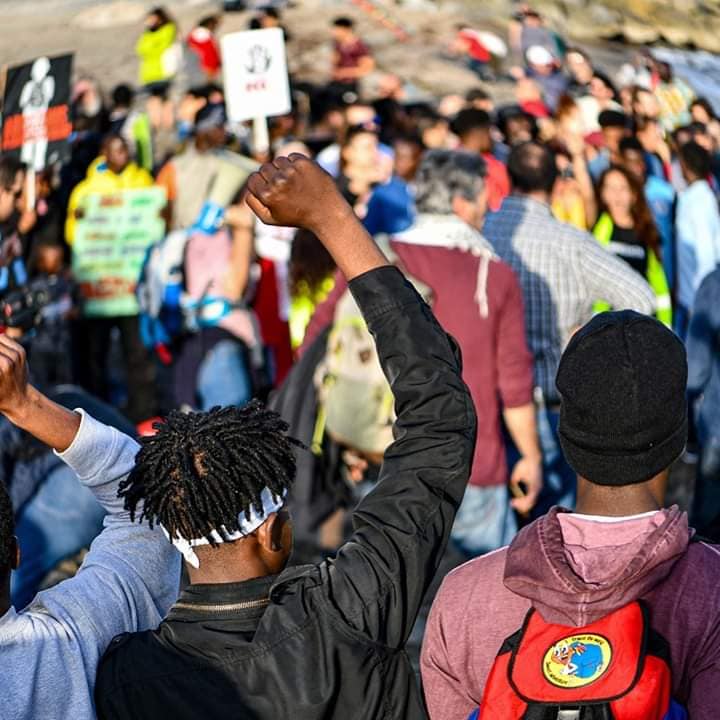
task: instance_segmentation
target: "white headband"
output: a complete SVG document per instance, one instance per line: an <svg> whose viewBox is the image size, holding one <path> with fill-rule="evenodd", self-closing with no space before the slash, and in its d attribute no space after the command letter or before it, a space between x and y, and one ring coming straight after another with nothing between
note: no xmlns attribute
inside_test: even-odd
<svg viewBox="0 0 720 720"><path fill-rule="evenodd" d="M220 527L225 536L216 530L211 531L210 535L217 544L235 541L252 533L265 522L269 515L281 509L284 504L287 493L287 490L279 497L275 497L267 487L261 492L262 512L258 513L255 507L251 506L249 520L243 511L238 517L238 529L231 533L227 532L224 526ZM161 526L164 534L184 557L185 561L195 568L199 567L199 559L192 548L198 546L211 544L209 540L205 537L188 540L179 536L172 538L165 528Z"/></svg>

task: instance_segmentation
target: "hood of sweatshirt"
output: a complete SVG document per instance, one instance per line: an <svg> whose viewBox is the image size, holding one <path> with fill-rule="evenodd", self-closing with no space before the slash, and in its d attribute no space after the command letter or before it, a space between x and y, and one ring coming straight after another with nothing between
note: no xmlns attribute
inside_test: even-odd
<svg viewBox="0 0 720 720"><path fill-rule="evenodd" d="M648 515L612 522L595 521L555 508L519 533L508 549L504 580L504 584L510 591L528 599L546 622L579 627L590 623L634 600L641 598L667 577L675 564L685 553L692 533L688 525L687 514L674 507Z"/></svg>

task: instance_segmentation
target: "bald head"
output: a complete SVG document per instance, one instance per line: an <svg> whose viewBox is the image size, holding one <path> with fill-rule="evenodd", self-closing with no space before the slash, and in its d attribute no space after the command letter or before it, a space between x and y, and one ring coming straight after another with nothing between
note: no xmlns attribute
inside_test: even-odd
<svg viewBox="0 0 720 720"><path fill-rule="evenodd" d="M557 176L557 171L554 153L549 148L535 141L529 141L518 145L513 148L508 159L508 171L514 192L525 194L532 194L539 193L547 195L551 192Z"/></svg>

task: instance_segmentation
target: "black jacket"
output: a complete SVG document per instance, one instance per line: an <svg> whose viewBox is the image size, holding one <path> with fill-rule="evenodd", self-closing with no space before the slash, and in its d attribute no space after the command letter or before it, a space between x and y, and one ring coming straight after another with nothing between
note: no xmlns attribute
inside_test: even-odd
<svg viewBox="0 0 720 720"><path fill-rule="evenodd" d="M332 558L319 565L289 568L277 577L257 579L238 584L190 586L157 630L116 638L100 665L96 689L97 712L101 719L246 720L425 718L423 703L404 646L412 628L425 591L436 570L470 472L476 434L476 418L470 395L462 380L459 352L421 299L396 268L380 268L353 280L350 287L376 339L379 355L397 402L396 441L388 448L377 487L361 502L354 514L354 536Z"/></svg>

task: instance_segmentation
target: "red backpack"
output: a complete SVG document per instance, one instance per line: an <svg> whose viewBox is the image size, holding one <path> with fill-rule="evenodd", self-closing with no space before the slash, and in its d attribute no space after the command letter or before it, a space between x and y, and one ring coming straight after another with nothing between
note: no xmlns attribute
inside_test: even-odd
<svg viewBox="0 0 720 720"><path fill-rule="evenodd" d="M650 627L647 607L641 602L633 602L582 628L546 623L534 609L530 610L521 629L505 640L497 656L487 681L481 706L471 717L483 720L675 720L685 718L686 714L671 698L671 676L669 646L666 640Z"/></svg>

